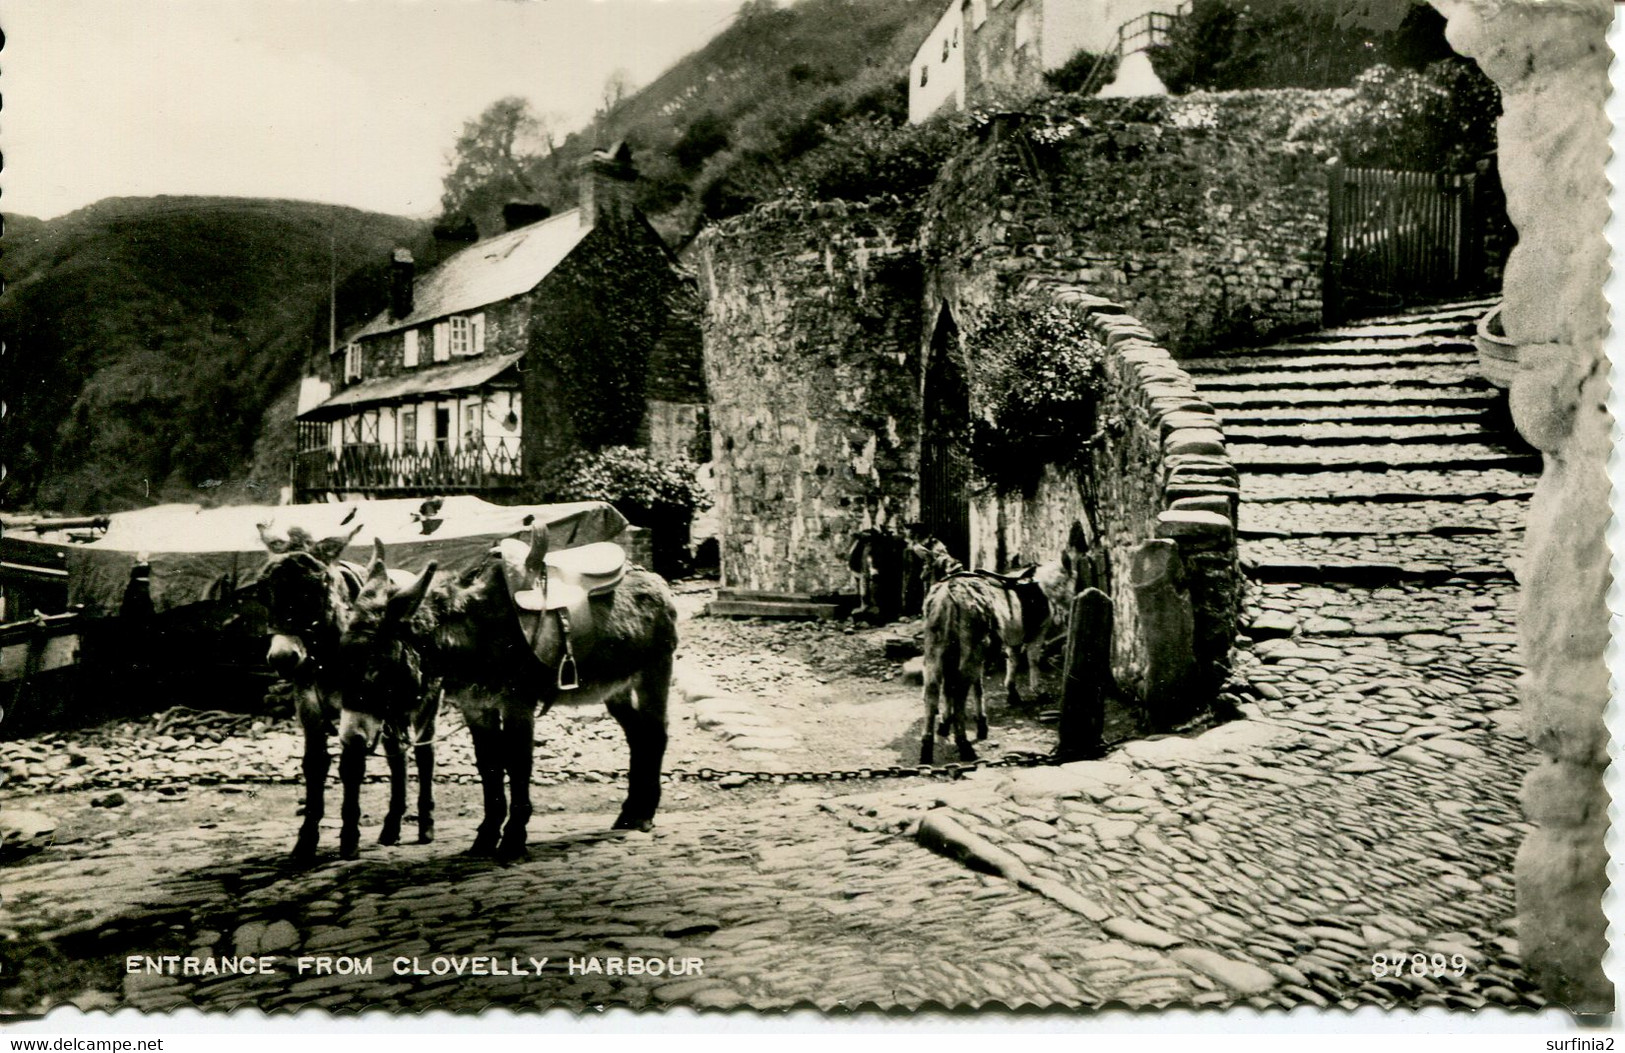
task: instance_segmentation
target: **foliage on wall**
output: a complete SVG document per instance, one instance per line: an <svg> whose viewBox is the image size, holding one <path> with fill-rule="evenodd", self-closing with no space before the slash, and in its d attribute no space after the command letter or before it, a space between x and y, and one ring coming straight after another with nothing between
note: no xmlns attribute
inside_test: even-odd
<svg viewBox="0 0 1625 1053"><path fill-rule="evenodd" d="M978 474L1001 492L1032 489L1047 464L1087 469L1096 425L1096 409L1103 382L1104 347L1090 335L1081 315L1041 296L1026 294L999 302L977 325L967 340L972 413L967 451Z"/></svg>
<svg viewBox="0 0 1625 1053"><path fill-rule="evenodd" d="M613 446L595 451L581 451L554 465L542 479L544 499L552 501L602 500L614 504L625 512L632 510L679 514L683 517L710 506L710 498L697 479L697 466L687 459L661 460L641 448Z"/></svg>
<svg viewBox="0 0 1625 1053"><path fill-rule="evenodd" d="M1494 154L1496 146L1495 123L1501 112L1499 92L1474 64L1458 61L1440 61L1420 71L1403 70L1384 65L1374 66L1357 77L1352 104L1330 111L1306 112L1289 133L1289 139L1319 142L1350 166L1472 172L1478 161Z"/></svg>

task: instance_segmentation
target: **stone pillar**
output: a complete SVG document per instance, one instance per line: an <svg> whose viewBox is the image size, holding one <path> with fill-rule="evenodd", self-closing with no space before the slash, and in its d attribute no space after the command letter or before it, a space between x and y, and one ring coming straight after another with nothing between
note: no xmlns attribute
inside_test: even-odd
<svg viewBox="0 0 1625 1053"><path fill-rule="evenodd" d="M1153 727L1160 732L1180 722L1196 709L1192 676L1195 664L1195 621L1191 598L1187 590L1178 544L1171 539L1161 538L1144 541L1133 551L1131 577L1144 663L1143 702Z"/></svg>
<svg viewBox="0 0 1625 1053"><path fill-rule="evenodd" d="M1519 240L1505 268L1503 321L1507 335L1519 346L1519 370L1510 393L1513 415L1520 432L1545 454L1544 472L1533 499L1521 572L1523 603L1519 624L1528 671L1521 685L1525 730L1545 757L1523 784L1523 807L1537 828L1522 845L1516 864L1520 947L1525 966L1552 999L1582 1013L1612 1012L1614 992L1602 969L1608 796L1601 781L1608 761L1604 708L1610 693L1603 651L1609 639L1607 522L1610 421L1605 406L1609 371L1603 345L1608 323L1603 287L1610 268L1604 227L1609 215L1604 167L1610 151L1604 105L1609 89L1606 32L1612 13L1608 0L1552 0L1537 4L1487 0L1433 0L1448 19L1447 35L1455 50L1474 59L1502 91L1504 112L1498 127L1501 177Z"/></svg>

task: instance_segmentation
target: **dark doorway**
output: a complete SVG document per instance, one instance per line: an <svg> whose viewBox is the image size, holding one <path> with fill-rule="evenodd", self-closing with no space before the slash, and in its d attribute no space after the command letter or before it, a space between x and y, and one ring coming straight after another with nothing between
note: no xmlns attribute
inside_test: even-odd
<svg viewBox="0 0 1625 1053"><path fill-rule="evenodd" d="M940 310L933 334L926 366L922 404L922 427L920 469L921 525L926 534L940 539L954 557L969 563L970 521L968 496L969 466L966 446L970 411L969 392L960 355L958 328L946 306Z"/></svg>

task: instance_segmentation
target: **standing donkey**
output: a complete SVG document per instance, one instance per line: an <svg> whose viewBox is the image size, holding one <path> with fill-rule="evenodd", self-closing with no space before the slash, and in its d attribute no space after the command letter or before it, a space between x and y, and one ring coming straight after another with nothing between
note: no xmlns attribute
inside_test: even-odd
<svg viewBox="0 0 1625 1053"><path fill-rule="evenodd" d="M1048 626L1065 617L1076 580L1076 557L1069 547L1058 561L1030 568L1016 576L965 570L951 557L924 547L916 553L936 580L928 590L924 606L924 658L923 697L925 714L920 763L933 763L935 735L953 733L961 760L974 760L977 754L968 741L965 724L967 694L975 698L977 742L988 736L983 680L988 662L997 650L1004 650L1007 704L1018 705L1017 669L1024 658L1028 666L1029 688L1035 695L1039 687L1039 664ZM945 708L939 725L939 703Z"/></svg>
<svg viewBox="0 0 1625 1053"><path fill-rule="evenodd" d="M263 523L258 531L271 557L254 586L267 609L272 635L266 659L274 672L294 685L297 694L296 711L304 733L305 811L293 855L304 862L314 858L325 807L325 784L331 761L328 745L329 726L336 720L343 734L356 728L359 719L343 689L344 671L338 663L339 644L364 583L360 568L337 558L362 527L318 541L296 525L281 537ZM405 704L396 701L394 709L406 712L408 719L392 721L384 740L391 778L390 803L378 841L387 845L398 843L405 810L405 741L413 742L419 782L418 839L425 844L433 840L433 735L440 695L439 686L415 681L400 687ZM359 852L359 803L347 794L341 813L341 856L353 859ZM375 560L372 570L376 576L383 564Z"/></svg>
<svg viewBox="0 0 1625 1053"><path fill-rule="evenodd" d="M573 703L602 700L624 730L630 751L628 795L612 828L649 830L661 797L661 769L667 741L666 707L677 640L677 612L670 589L661 577L640 567L625 567L625 554L617 545L603 542L549 554L545 529L532 528L529 544L513 539L502 541L483 565L457 581L441 580L428 587L434 567L409 588L375 578L360 593L340 646L348 675L359 691L369 676L382 685L407 655L420 655L425 673L441 680L463 714L472 738L484 797L484 815L469 853L512 860L526 851L535 717L566 697Z"/></svg>

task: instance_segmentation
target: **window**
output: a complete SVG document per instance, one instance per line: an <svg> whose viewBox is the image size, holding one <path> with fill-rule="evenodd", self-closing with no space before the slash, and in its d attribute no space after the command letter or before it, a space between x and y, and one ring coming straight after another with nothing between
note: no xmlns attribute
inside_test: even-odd
<svg viewBox="0 0 1625 1053"><path fill-rule="evenodd" d="M942 53L941 62L947 62L950 56L950 43L948 38L944 36L942 47Z"/></svg>
<svg viewBox="0 0 1625 1053"><path fill-rule="evenodd" d="M446 361L449 357L449 324L443 321L435 324L432 331L433 335L433 361L438 362Z"/></svg>
<svg viewBox="0 0 1625 1053"><path fill-rule="evenodd" d="M952 47L956 50L958 49L960 41L959 40L960 31L958 26L955 25L952 36Z"/></svg>
<svg viewBox="0 0 1625 1053"><path fill-rule="evenodd" d="M356 343L351 343L346 346L345 353L345 382L349 382L361 379L363 370L362 363L362 351L360 345Z"/></svg>
<svg viewBox="0 0 1625 1053"><path fill-rule="evenodd" d="M409 328L404 335L403 365L408 368L416 367L419 362L418 330Z"/></svg>
<svg viewBox="0 0 1625 1053"><path fill-rule="evenodd" d="M415 407L401 408L398 415L400 435L400 446L402 450L409 452L415 451L417 446L417 411Z"/></svg>
<svg viewBox="0 0 1625 1053"><path fill-rule="evenodd" d="M434 440L437 446L443 451L449 444L451 428L451 412L449 408L435 407L434 414L435 431Z"/></svg>
<svg viewBox="0 0 1625 1053"><path fill-rule="evenodd" d="M464 431L463 431L464 449L475 449L483 443L483 408L480 399L472 399L464 402L462 410Z"/></svg>
<svg viewBox="0 0 1625 1053"><path fill-rule="evenodd" d="M923 65L920 69L920 79L919 83L922 87L928 85L929 69L928 65Z"/></svg>
<svg viewBox="0 0 1625 1053"><path fill-rule="evenodd" d="M449 354L455 356L471 356L483 353L484 321L483 312L470 316L455 316L449 319L448 339L449 343Z"/></svg>

